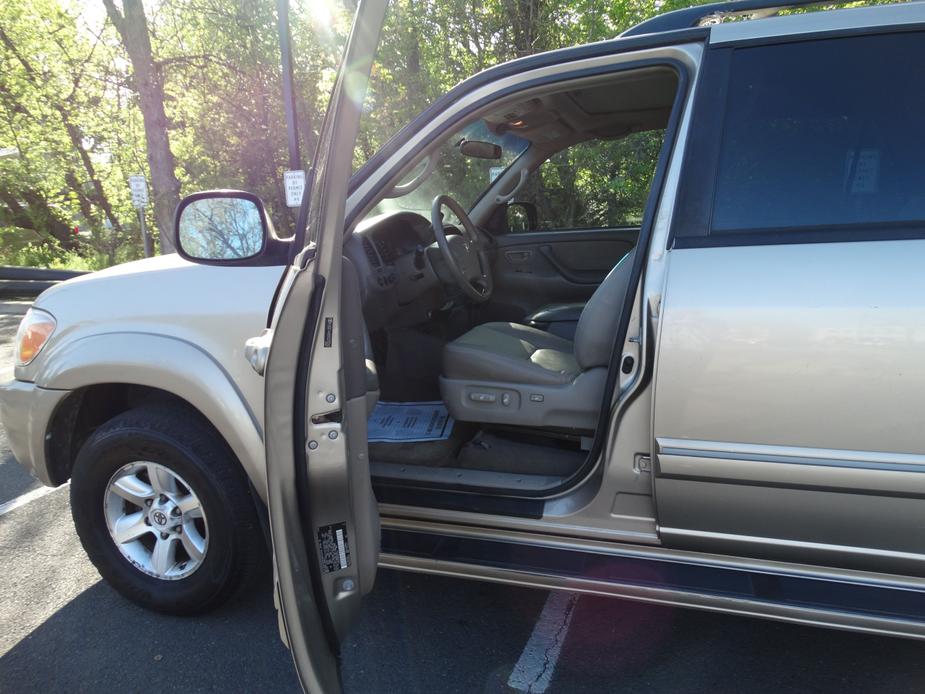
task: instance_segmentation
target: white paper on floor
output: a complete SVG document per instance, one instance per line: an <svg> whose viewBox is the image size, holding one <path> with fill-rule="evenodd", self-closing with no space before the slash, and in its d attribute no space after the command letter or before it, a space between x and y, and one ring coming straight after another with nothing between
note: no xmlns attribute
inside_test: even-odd
<svg viewBox="0 0 925 694"><path fill-rule="evenodd" d="M454 421L449 415L443 402L380 402L376 406L368 421L368 442L405 442L446 440L451 434Z"/></svg>

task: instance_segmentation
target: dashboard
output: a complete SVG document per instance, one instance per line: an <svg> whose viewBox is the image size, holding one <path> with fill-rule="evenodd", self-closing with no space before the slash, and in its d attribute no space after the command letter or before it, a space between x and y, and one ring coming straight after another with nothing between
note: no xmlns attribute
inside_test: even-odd
<svg viewBox="0 0 925 694"><path fill-rule="evenodd" d="M432 264L433 254L436 249L434 234L429 220L418 213L403 211L376 216L361 222L345 244L345 254L353 262L361 278L364 294L363 300L367 323L370 329L398 322L407 325L428 320L431 312L443 304L446 298Z"/></svg>
<svg viewBox="0 0 925 694"><path fill-rule="evenodd" d="M364 255L377 274L376 283L381 287L393 285L398 281L397 272L402 258L417 252L419 248L424 248L434 241L430 222L420 215L408 211L380 216L369 220L369 226L359 227L355 233L360 239Z"/></svg>

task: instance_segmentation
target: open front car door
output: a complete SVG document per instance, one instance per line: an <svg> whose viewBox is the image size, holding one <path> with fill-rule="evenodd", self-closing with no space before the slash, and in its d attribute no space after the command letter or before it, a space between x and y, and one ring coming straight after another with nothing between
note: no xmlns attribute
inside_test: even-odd
<svg viewBox="0 0 925 694"><path fill-rule="evenodd" d="M306 192L300 219L306 243L297 254L284 282L269 337L270 346L265 375L265 436L269 511L275 561L276 592L282 633L288 644L303 688L313 692L340 692L339 644L358 615L361 597L373 587L379 550L379 517L369 475L366 434L365 376L354 368L356 349L363 350L362 333L357 334L343 314L350 311L350 271L342 259L342 247L346 197L362 104L388 0L360 0L321 133L314 163L314 185Z"/></svg>

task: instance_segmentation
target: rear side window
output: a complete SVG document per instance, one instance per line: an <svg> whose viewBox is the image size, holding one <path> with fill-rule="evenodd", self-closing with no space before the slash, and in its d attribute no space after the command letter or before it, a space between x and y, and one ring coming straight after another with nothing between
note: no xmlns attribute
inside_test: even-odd
<svg viewBox="0 0 925 694"><path fill-rule="evenodd" d="M778 230L847 228L872 224L905 224L925 222L925 34L890 34L738 49L732 53L713 204L711 235Z"/></svg>

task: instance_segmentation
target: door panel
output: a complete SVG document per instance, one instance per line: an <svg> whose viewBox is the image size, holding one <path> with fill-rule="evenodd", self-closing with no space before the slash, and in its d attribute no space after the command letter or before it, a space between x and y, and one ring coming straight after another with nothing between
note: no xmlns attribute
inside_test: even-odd
<svg viewBox="0 0 925 694"><path fill-rule="evenodd" d="M300 222L311 235L289 271L271 327L272 339L266 369L265 409L268 500L276 573L277 595L282 625L302 687L307 691L340 692L339 645L359 613L362 595L372 588L379 552L378 511L368 470L365 373L356 368L363 355L363 334L356 321L357 280L342 256L346 197L362 104L388 0L362 0L357 9L314 158L313 186L306 190Z"/></svg>
<svg viewBox="0 0 925 694"><path fill-rule="evenodd" d="M485 320L522 321L527 315L548 304L586 301L606 275L635 244L639 233L637 228L606 229L515 233L498 236L492 255L492 270L495 284L491 300L483 307Z"/></svg>
<svg viewBox="0 0 925 694"><path fill-rule="evenodd" d="M330 645L331 623L326 606L313 589L314 550L310 548L311 529L292 519L300 519L299 483L300 475L294 453L296 421L292 405L295 393L295 373L303 340L301 326L294 321L279 322L274 328L274 342L266 372L266 405L265 409L268 503L273 540L276 598L282 631L295 661L302 654L309 654L296 667L304 687L311 686L322 692L338 686L337 658ZM312 302L315 268L311 263L305 270L291 269L285 302L293 314L304 307L307 316Z"/></svg>
<svg viewBox="0 0 925 694"><path fill-rule="evenodd" d="M925 526L915 520L925 508L925 437L920 420L925 403L925 275L921 271L925 240L680 249L671 251L658 348L655 401L656 498L663 539L669 544L847 566L922 572L925 560Z"/></svg>

